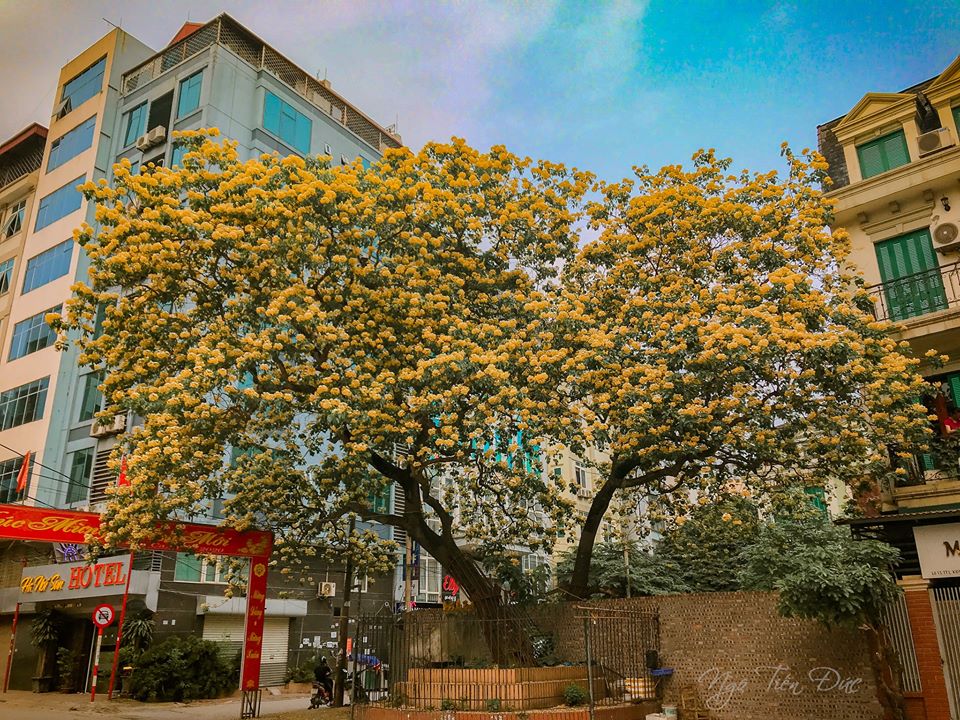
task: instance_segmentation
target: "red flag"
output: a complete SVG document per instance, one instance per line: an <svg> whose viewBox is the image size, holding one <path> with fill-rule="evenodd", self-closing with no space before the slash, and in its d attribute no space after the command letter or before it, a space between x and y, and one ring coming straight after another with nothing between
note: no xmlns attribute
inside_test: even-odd
<svg viewBox="0 0 960 720"><path fill-rule="evenodd" d="M117 482L118 486L129 486L130 482L127 476L127 466L126 455L122 456L120 470Z"/></svg>
<svg viewBox="0 0 960 720"><path fill-rule="evenodd" d="M17 493L20 493L24 491L26 487L29 474L29 467L31 455L31 451L27 451L23 457L23 461L17 478Z"/></svg>

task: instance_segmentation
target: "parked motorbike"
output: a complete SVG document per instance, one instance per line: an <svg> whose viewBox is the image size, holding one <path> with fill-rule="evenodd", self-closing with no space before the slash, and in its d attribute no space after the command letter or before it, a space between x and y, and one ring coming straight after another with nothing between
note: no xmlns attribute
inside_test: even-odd
<svg viewBox="0 0 960 720"><path fill-rule="evenodd" d="M310 700L309 709L316 709L331 703L331 697L324 685L316 681L312 683L312 685L315 691Z"/></svg>

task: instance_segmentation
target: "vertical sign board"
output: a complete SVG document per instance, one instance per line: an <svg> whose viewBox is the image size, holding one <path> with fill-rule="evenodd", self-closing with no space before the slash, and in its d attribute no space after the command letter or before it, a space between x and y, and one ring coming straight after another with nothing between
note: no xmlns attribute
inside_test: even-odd
<svg viewBox="0 0 960 720"><path fill-rule="evenodd" d="M960 576L960 523L945 523L932 525L914 526L913 531L921 568L922 577L929 579Z"/></svg>
<svg viewBox="0 0 960 720"><path fill-rule="evenodd" d="M188 551L196 554L244 557L250 559L251 567L247 599L247 609L241 678L241 690L254 690L259 688L261 655L267 582L267 567L272 550L273 538L271 532L254 530L242 531L216 526L168 521L156 525L156 539L143 544L143 549ZM101 519L99 514L7 504L0 504L0 539L58 543L85 544L98 535Z"/></svg>
<svg viewBox="0 0 960 720"><path fill-rule="evenodd" d="M94 609L92 616L92 620L97 629L97 633L96 646L94 655L91 688L91 702L95 701L102 639L104 629L112 623L115 615L114 608L108 604L101 604Z"/></svg>

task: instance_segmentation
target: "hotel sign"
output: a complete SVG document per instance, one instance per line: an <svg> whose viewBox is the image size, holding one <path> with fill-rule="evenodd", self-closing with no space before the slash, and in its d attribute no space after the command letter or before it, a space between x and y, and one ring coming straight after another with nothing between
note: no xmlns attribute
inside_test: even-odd
<svg viewBox="0 0 960 720"><path fill-rule="evenodd" d="M105 559L93 565L84 562L28 567L23 568L20 583L20 602L35 602L118 594L122 594L126 586L129 560L127 556L120 559Z"/></svg>
<svg viewBox="0 0 960 720"><path fill-rule="evenodd" d="M960 523L946 523L933 525L915 526L913 530L920 563L922 577L929 579L951 577L960 577Z"/></svg>

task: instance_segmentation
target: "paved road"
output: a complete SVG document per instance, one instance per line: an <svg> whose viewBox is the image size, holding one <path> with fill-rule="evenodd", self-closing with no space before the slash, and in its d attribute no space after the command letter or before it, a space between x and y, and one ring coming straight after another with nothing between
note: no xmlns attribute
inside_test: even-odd
<svg viewBox="0 0 960 720"><path fill-rule="evenodd" d="M63 695L58 693L38 694L22 691L10 691L6 695L0 694L0 719L5 720L97 720L106 716L116 720L237 720L240 713L240 699L209 700L186 704L180 703L140 703L129 700L109 700L98 698L95 703L90 703L87 695ZM265 691L260 711L262 716L277 713L307 709L310 695L289 695L273 696Z"/></svg>

